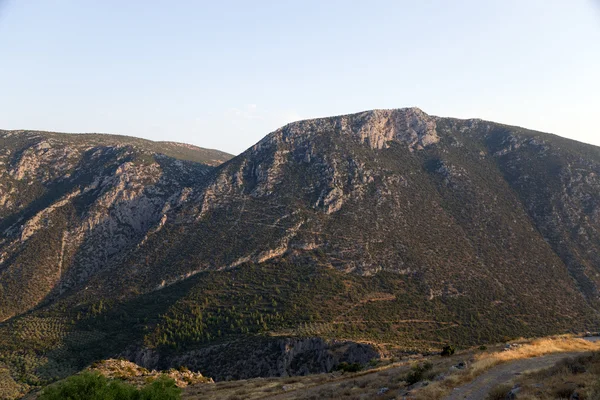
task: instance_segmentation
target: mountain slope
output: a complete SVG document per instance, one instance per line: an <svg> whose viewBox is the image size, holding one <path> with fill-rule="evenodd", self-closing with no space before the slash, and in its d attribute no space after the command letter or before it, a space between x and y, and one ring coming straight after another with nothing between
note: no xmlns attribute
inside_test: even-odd
<svg viewBox="0 0 600 400"><path fill-rule="evenodd" d="M144 291L199 270L229 268L250 261L258 263L292 253L319 252L335 269L369 275L381 270L423 275L432 296L460 296L469 292L468 285L491 285L489 290L503 296L525 283L534 294L545 284L570 297L580 288L590 301L596 301L595 270L598 241L597 172L600 162L598 149L546 135L476 120L463 121L431 117L416 109L369 112L357 115L293 123L274 133L243 154L220 167L212 179L197 186L186 203L169 213L165 227L126 262L151 273L131 274L132 268L122 268L122 279ZM573 231L579 229L587 242L560 244L562 238L574 240ZM146 265L138 265L142 254Z"/></svg>
<svg viewBox="0 0 600 400"><path fill-rule="evenodd" d="M158 224L166 210L185 196L186 187L202 179L217 165L231 157L223 153L175 143L156 143L140 139L105 135L70 135L53 133L22 131L0 131L0 272L0 321L28 310L41 302L48 296L53 297L85 282L99 270L119 261L121 255Z"/></svg>
<svg viewBox="0 0 600 400"><path fill-rule="evenodd" d="M19 332L37 332L25 342L36 368L12 373L37 385L62 373L42 374L38 366L56 363L73 372L92 360L121 354L149 368L186 365L217 379L327 371L341 360L357 360L373 351L357 347L333 358L334 340L365 342L403 350L434 350L447 342L468 345L508 338L597 328L600 255L600 149L552 135L485 121L434 117L414 108L376 111L292 123L272 133L244 153L214 168L134 150L112 149L86 153L93 170L63 167L59 157L30 167L37 174L69 174L48 199L2 218L2 273L4 319L39 306L31 315L13 318L0 328L0 354L11 354L0 360L13 371L22 363L16 350L25 341ZM56 337L54 344L42 343L34 337Z"/></svg>

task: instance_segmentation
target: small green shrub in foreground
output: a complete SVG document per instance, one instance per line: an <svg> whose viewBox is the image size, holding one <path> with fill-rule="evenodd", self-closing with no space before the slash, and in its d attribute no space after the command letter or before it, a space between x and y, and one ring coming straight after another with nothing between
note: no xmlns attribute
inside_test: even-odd
<svg viewBox="0 0 600 400"><path fill-rule="evenodd" d="M345 372L349 372L351 373L360 371L363 367L358 363L351 363L343 362L338 365L336 369Z"/></svg>
<svg viewBox="0 0 600 400"><path fill-rule="evenodd" d="M427 362L423 364L416 364L411 367L411 371L407 375L404 380L409 384L407 385L412 385L423 380L427 380L433 378L433 375L429 373L433 368L433 364Z"/></svg>
<svg viewBox="0 0 600 400"><path fill-rule="evenodd" d="M176 400L180 399L181 390L176 386L174 381L166 377L162 377L158 379L151 384L139 390L133 386L116 380L110 380L99 374L87 372L79 375L75 375L56 385L46 388L42 393L38 400Z"/></svg>

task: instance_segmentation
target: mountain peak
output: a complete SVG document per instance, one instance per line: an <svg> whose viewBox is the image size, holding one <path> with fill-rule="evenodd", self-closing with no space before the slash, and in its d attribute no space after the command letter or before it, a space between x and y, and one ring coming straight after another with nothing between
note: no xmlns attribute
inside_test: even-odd
<svg viewBox="0 0 600 400"><path fill-rule="evenodd" d="M419 150L436 143L440 140L436 127L436 118L427 114L417 107L390 109L377 109L351 114L297 121L286 125L269 135L255 146L257 150L266 144L275 141L287 143L294 142L302 142L310 138L326 134L346 135L357 138L360 142L367 145L373 149L381 149L389 147L390 142L399 142L407 145L411 151Z"/></svg>

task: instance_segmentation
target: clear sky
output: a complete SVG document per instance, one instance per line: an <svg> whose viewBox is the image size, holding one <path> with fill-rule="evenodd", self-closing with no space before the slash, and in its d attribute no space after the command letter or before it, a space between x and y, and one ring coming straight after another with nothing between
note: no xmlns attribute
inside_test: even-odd
<svg viewBox="0 0 600 400"><path fill-rule="evenodd" d="M293 120L350 113L369 109L417 106L429 114L464 118L475 117L546 131L600 145L600 0L324 0L224 1L83 0L0 0L0 129L35 129L56 131L117 133L159 140L173 140L239 153L278 127Z"/></svg>

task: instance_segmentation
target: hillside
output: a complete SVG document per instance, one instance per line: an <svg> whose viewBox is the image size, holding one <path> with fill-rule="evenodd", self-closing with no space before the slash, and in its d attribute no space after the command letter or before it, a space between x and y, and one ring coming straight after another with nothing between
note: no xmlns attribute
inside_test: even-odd
<svg viewBox="0 0 600 400"><path fill-rule="evenodd" d="M160 220L163 213L185 195L185 187L202 179L217 165L232 157L221 152L175 143L157 143L135 138L92 134L76 135L23 131L0 131L0 321L24 312L85 282L99 270L119 262L124 252L144 237Z"/></svg>
<svg viewBox="0 0 600 400"><path fill-rule="evenodd" d="M292 123L272 133L240 155L217 166L226 156L213 153L177 153L177 146L156 154L163 144L104 144L120 137L78 136L67 143L41 133L2 134L3 150L0 202L3 206L0 224L0 313L0 367L6 365L6 380L23 391L81 369L94 360L122 355L149 369L187 366L217 380L264 376L281 376L329 371L341 361L365 363L385 352L434 351L449 342L464 346L519 337L592 329L598 326L600 270L600 148L552 135L485 121L433 117L416 108L376 111Z"/></svg>

